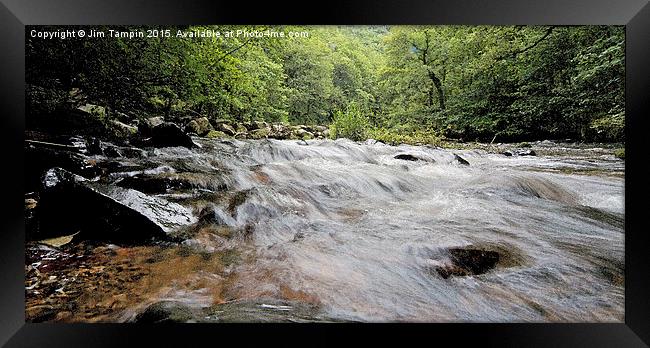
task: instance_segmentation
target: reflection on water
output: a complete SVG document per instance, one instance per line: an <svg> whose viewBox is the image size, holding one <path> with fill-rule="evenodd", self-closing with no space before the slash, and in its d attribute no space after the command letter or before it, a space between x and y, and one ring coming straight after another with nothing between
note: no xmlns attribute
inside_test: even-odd
<svg viewBox="0 0 650 348"><path fill-rule="evenodd" d="M107 279L124 277L123 292L98 288L76 298L77 306L96 306L103 301L114 301L110 311L67 320L128 321L150 304L162 300L177 301L212 314L225 304L268 299L291 301L317 308L314 315L335 320L374 321L624 321L624 247L623 162L605 151L575 150L563 156L509 157L477 150L446 150L427 147L358 144L347 140L298 142L269 140L251 141L197 139L201 149L169 148L153 150L147 160L172 169L162 173L185 183L156 194L193 209L200 221L182 246L100 247L89 253L102 265ZM490 268L471 264L483 262L490 257ZM401 160L407 153L417 160ZM451 252L460 248L479 252ZM470 163L463 166L454 154ZM129 266L137 276L129 279ZM457 255L467 255L467 260L459 260ZM438 270L446 269L444 278Z"/></svg>

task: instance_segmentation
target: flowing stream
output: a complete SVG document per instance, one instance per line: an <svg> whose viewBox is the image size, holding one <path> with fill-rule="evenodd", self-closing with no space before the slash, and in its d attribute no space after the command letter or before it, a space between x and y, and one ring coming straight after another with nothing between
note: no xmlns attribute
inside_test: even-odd
<svg viewBox="0 0 650 348"><path fill-rule="evenodd" d="M167 148L152 150L146 161L160 164L147 173L181 177L192 182L192 188L158 193L163 197L191 207L209 217L210 224L185 241L186 246L208 253L237 249L238 260L227 269L230 298L271 298L292 293L294 298L317 305L319 316L341 320L364 321L474 321L478 322L529 321L566 321L587 322L624 320L624 162L602 149L553 148L562 155L508 157L479 150L448 150L424 146L389 146L378 142L356 143L345 139L303 142L271 140L253 141L196 139L201 149ZM434 270L449 261L449 249L466 247L496 251L500 258L495 267L481 274L443 277ZM194 306L209 306L213 298L202 286L186 288L176 283L158 298L185 302ZM216 277L201 268L192 270L194 279ZM416 160L395 159L398 154L411 154ZM459 155L470 164L464 166L454 155Z"/></svg>
<svg viewBox="0 0 650 348"><path fill-rule="evenodd" d="M614 157L612 149L540 142L532 147L538 156L507 156L482 150L453 150L424 146L391 146L371 140L361 144L344 139L299 141L261 140L215 140L195 138L199 148L121 149L128 156L116 158L93 155L94 160L114 168L96 184L107 188L121 186L176 203L192 213L194 223L171 233L183 244L125 245L79 243L61 250L30 248L31 262L28 268L29 279L41 279L41 285L28 280L28 317L52 305L62 309L50 310L55 321L135 321L151 304L181 303L184 321L299 321L546 322L624 322L624 161ZM83 250L91 256L75 256L75 250ZM48 285L52 294L44 298Z"/></svg>

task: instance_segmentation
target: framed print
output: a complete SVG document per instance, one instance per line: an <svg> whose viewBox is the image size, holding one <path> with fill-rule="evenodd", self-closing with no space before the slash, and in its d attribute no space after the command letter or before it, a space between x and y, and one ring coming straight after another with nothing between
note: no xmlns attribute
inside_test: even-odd
<svg viewBox="0 0 650 348"><path fill-rule="evenodd" d="M643 1L609 2L371 2L313 4L264 4L152 2L3 1L1 8L5 177L8 196L2 247L2 342L9 346L129 345L136 336L150 344L190 345L214 337L283 344L295 341L329 345L342 336L377 342L405 343L411 338L504 346L647 346L650 336L644 224L645 171L644 166L650 23L650 7Z"/></svg>

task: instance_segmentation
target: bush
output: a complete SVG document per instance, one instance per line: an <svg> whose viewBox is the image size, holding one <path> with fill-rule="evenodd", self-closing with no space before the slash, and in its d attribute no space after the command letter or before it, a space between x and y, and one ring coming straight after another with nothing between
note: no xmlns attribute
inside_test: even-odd
<svg viewBox="0 0 650 348"><path fill-rule="evenodd" d="M369 120L365 115L365 111L355 103L350 103L345 112L337 111L334 116L333 121L330 125L330 136L332 139L343 138L347 138L354 141L358 141L365 140L367 135L367 130L369 127Z"/></svg>
<svg viewBox="0 0 650 348"><path fill-rule="evenodd" d="M419 145L438 145L441 139L439 135L434 132L430 131L416 130L408 132L400 131L395 129L377 128L372 128L367 133L368 137L387 144L394 145L404 144Z"/></svg>

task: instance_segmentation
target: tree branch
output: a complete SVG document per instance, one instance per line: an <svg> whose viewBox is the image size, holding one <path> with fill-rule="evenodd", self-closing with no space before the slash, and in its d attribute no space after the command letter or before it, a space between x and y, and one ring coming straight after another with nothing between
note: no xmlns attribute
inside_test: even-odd
<svg viewBox="0 0 650 348"><path fill-rule="evenodd" d="M512 52L508 55L502 57L497 60L503 60L507 58L516 58L516 56L525 52L535 47L549 36L553 31L556 27L555 26L552 26L548 27L545 33L540 38L530 45L526 47L523 49Z"/></svg>

